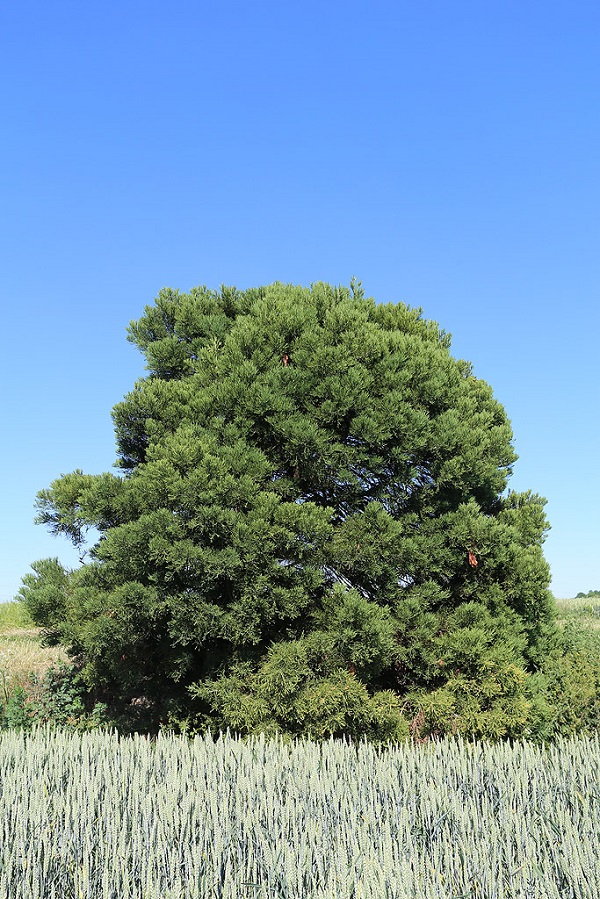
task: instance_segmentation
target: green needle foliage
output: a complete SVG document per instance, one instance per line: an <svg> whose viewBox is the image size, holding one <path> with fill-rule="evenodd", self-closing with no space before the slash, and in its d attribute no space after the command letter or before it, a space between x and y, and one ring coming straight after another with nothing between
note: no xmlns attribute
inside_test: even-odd
<svg viewBox="0 0 600 899"><path fill-rule="evenodd" d="M247 291L194 289L188 295L165 289L129 330L129 338L146 356L148 373L113 411L121 473L63 475L38 495L39 520L83 549L88 531L99 536L82 567L69 573L52 559L36 563L20 592L33 618L69 649L96 699L107 702L132 726L178 725L189 730L230 727L241 733L272 732L319 737L344 734L386 741L414 734L461 732L492 738L530 733L535 707L527 679L544 657L553 614L548 568L541 549L547 525L540 496L506 492L514 456L510 423L488 384L474 377L469 363L451 357L449 335L403 304L375 304L354 281L349 289L317 284L310 289L279 284Z"/></svg>

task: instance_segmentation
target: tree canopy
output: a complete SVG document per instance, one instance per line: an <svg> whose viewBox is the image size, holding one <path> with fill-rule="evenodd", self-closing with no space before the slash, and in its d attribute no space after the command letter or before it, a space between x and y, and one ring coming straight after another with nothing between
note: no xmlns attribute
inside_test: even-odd
<svg viewBox="0 0 600 899"><path fill-rule="evenodd" d="M547 525L540 496L506 490L515 457L510 422L489 385L475 376L469 363L452 358L448 334L404 304L376 304L354 281L349 289L317 283L309 289L279 283L251 290L193 288L188 294L165 289L129 329L129 338L145 355L148 373L113 410L118 456L117 473L63 475L38 494L38 520L84 549L90 533L95 541L83 566L69 573L55 559L37 562L20 594L51 637L67 645L91 692L141 726L173 725L192 731L208 727L323 737L334 733L395 740L409 733L458 732L493 737L526 733L534 708L528 692L528 676L540 663L553 622L548 570L541 550Z"/></svg>

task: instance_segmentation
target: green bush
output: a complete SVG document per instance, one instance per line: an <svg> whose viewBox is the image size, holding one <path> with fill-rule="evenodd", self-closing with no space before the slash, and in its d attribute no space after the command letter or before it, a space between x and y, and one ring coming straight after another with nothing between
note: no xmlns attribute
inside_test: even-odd
<svg viewBox="0 0 600 899"><path fill-rule="evenodd" d="M41 678L31 673L25 686L17 686L5 699L4 704L0 705L0 728L20 728L30 731L35 725L48 724L72 730L87 730L108 724L106 705L97 702L90 707L89 696L81 679L72 666L63 663L48 669Z"/></svg>
<svg viewBox="0 0 600 899"><path fill-rule="evenodd" d="M568 622L538 673L532 678L531 693L537 700L541 715L538 725L538 732L534 736L547 738L559 735L566 737L577 734L590 734L598 730L600 723L600 635L596 632L578 628L574 623Z"/></svg>

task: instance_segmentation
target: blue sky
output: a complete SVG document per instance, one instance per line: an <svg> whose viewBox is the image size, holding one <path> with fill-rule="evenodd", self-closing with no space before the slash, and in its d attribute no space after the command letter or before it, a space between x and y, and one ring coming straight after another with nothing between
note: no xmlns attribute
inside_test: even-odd
<svg viewBox="0 0 600 899"><path fill-rule="evenodd" d="M125 339L125 328L165 285L185 290L197 284L249 287L274 281L347 283L354 274L377 301L406 301L453 333L453 354L473 362L476 374L490 382L512 421L519 457L510 486L544 494L552 529L545 545L557 597L600 588L599 352L600 236L600 65L600 6L594 2L410 2L406 0L302 2L78 2L23 0L0 8L1 208L2 389L0 599L11 598L33 559L57 555L68 565L77 562L67 543L52 538L33 522L35 493L64 471L108 471L116 459L110 410L143 374L143 359Z"/></svg>

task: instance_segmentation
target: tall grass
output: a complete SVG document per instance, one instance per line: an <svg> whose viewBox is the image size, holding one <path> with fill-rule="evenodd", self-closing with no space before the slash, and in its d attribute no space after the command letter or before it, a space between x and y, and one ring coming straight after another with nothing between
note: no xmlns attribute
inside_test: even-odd
<svg viewBox="0 0 600 899"><path fill-rule="evenodd" d="M7 702L10 696L19 688L30 688L32 675L39 680L50 667L68 659L63 647L49 647L42 645L40 629L35 627L23 605L18 602L0 603L0 704Z"/></svg>
<svg viewBox="0 0 600 899"><path fill-rule="evenodd" d="M161 737L154 742L97 732L68 736L60 732L41 731L28 736L14 731L0 735L0 895L9 899L247 899L533 899L596 899L600 882L600 744L597 738L562 741L545 750L528 744L473 745L445 742L378 750L368 745L352 746L339 742L286 744L261 738L251 740Z"/></svg>
<svg viewBox="0 0 600 899"><path fill-rule="evenodd" d="M34 625L25 607L22 603L15 601L0 603L0 630L19 628L32 628Z"/></svg>
<svg viewBox="0 0 600 899"><path fill-rule="evenodd" d="M556 600L556 604L559 621L563 625L568 622L572 622L580 628L582 627L588 630L595 631L600 630L600 596L590 596L571 599L560 599Z"/></svg>

